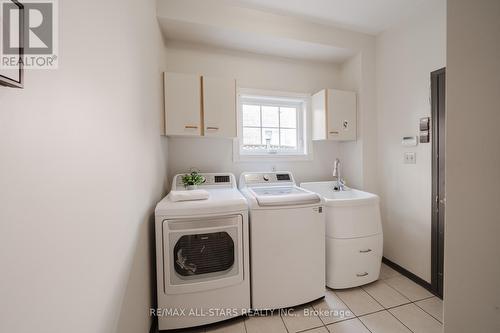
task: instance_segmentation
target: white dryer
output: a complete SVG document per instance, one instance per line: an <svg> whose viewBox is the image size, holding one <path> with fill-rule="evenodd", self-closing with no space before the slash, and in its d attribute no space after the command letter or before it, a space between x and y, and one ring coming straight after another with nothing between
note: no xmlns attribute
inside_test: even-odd
<svg viewBox="0 0 500 333"><path fill-rule="evenodd" d="M250 297L248 207L246 200L237 189L234 175L228 173L204 174L205 182L199 187L211 193L208 200L172 202L168 196L158 203L155 212L156 255L157 277L158 322L160 330L183 328L202 325L227 319L246 313L250 306ZM181 175L176 175L173 180L172 190L183 189Z"/></svg>
<svg viewBox="0 0 500 333"><path fill-rule="evenodd" d="M243 173L240 177L239 188L248 200L250 219L251 284L252 308L258 310L282 308L293 306L309 302L324 296L325 290L325 218L323 213L322 200L320 196L314 193L296 186L292 174L288 172L272 172L268 173Z"/></svg>

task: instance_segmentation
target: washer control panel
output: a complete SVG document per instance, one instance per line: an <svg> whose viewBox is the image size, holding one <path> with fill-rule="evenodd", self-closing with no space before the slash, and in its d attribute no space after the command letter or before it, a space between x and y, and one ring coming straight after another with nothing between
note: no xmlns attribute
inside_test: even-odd
<svg viewBox="0 0 500 333"><path fill-rule="evenodd" d="M240 187L243 185L249 186L254 185L261 185L266 184L279 185L285 183L289 184L294 182L293 175L289 172L270 172L268 173L264 172L254 173L244 173L240 179ZM242 182L245 184L241 184Z"/></svg>

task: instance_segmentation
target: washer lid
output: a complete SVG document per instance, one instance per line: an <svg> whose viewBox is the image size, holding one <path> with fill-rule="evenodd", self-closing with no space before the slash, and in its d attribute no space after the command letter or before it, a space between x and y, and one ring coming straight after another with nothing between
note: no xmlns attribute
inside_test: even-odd
<svg viewBox="0 0 500 333"><path fill-rule="evenodd" d="M293 205L312 204L321 202L320 196L315 193L302 189L296 186L274 186L270 187L259 187L249 188L249 190L255 198L260 206L276 206Z"/></svg>
<svg viewBox="0 0 500 333"><path fill-rule="evenodd" d="M184 217L217 214L221 214L225 213L243 211L248 209L247 201L237 189L205 189L210 193L210 197L206 200L186 201L174 202L170 200L168 196L162 199L157 205L154 214L169 217Z"/></svg>

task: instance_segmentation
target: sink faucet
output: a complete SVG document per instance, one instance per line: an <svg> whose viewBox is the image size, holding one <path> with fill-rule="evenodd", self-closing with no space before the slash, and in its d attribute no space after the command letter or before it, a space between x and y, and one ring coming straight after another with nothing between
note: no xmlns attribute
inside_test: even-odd
<svg viewBox="0 0 500 333"><path fill-rule="evenodd" d="M341 177L340 160L337 158L336 157L334 164L333 173L333 177L336 178L337 182L337 188L336 190L340 191L344 191L345 189L345 182Z"/></svg>

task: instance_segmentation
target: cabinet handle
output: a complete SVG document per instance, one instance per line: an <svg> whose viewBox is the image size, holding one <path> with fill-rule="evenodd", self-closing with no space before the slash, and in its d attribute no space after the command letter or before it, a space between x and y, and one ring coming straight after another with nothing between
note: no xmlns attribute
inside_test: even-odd
<svg viewBox="0 0 500 333"><path fill-rule="evenodd" d="M339 132L337 131L330 131L329 134L339 134Z"/></svg>
<svg viewBox="0 0 500 333"><path fill-rule="evenodd" d="M197 129L198 127L199 126L191 125L185 125L185 129Z"/></svg>
<svg viewBox="0 0 500 333"><path fill-rule="evenodd" d="M358 252L363 253L367 253L373 251L371 249L367 249L365 250L361 250Z"/></svg>
<svg viewBox="0 0 500 333"><path fill-rule="evenodd" d="M363 277L368 275L368 272L366 272L359 274L359 273L355 275L358 277Z"/></svg>
<svg viewBox="0 0 500 333"><path fill-rule="evenodd" d="M207 129L208 130L219 130L219 127L208 126Z"/></svg>

